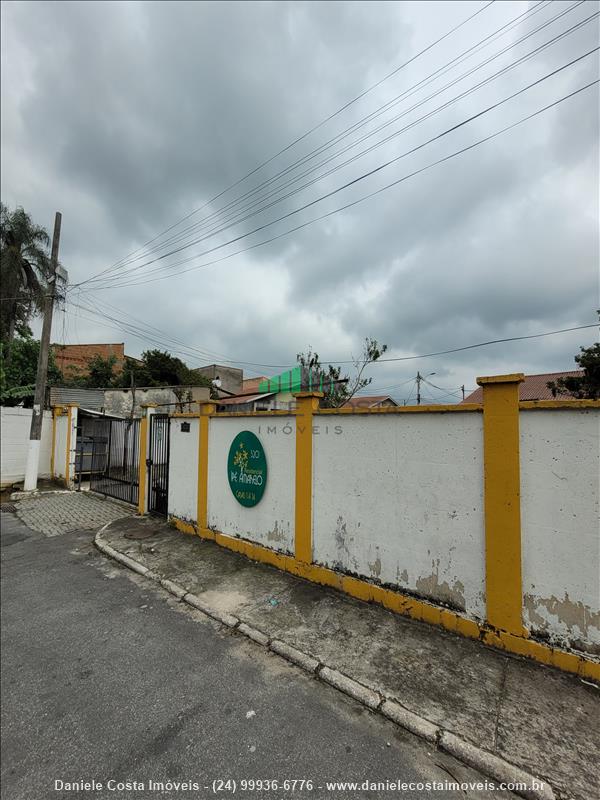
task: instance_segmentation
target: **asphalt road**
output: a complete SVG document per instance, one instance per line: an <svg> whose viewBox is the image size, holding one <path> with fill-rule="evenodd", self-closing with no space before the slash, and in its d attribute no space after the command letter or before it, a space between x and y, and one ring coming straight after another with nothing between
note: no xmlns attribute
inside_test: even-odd
<svg viewBox="0 0 600 800"><path fill-rule="evenodd" d="M9 800L41 800L66 797L105 800L176 798L186 800L216 797L357 800L361 798L507 798L511 794L484 790L438 791L329 790L326 781L485 781L484 777L374 714L238 634L222 628L96 552L90 532L69 533L51 539L27 529L13 514L1 513L2 596L2 798ZM95 781L103 786L88 791L56 789L55 781ZM148 782L190 782L192 790L153 791ZM277 780L281 786L274 789L244 787L243 780ZM313 789L285 791L285 780L311 780ZM137 783L137 788L109 790L108 781Z"/></svg>

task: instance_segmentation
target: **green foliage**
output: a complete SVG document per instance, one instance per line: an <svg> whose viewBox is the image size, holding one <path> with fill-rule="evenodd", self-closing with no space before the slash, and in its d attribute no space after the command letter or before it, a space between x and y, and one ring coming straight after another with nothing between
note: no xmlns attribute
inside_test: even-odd
<svg viewBox="0 0 600 800"><path fill-rule="evenodd" d="M373 378L363 378L363 374L366 367L380 358L388 349L386 344L379 345L376 339L367 336L365 340L361 357L353 359L355 372L353 376L342 375L341 367L329 364L326 368L321 364L318 354L312 352L312 347L308 349L307 353L298 353L296 357L299 365L312 371L313 375L324 377L323 384L328 387L324 397L321 401L321 406L328 408L337 408L342 406L352 398L357 392L370 384Z"/></svg>
<svg viewBox="0 0 600 800"><path fill-rule="evenodd" d="M583 370L583 376L569 376L548 382L547 386L551 389L553 396L566 393L579 399L600 399L600 343L596 343L588 348L581 347L579 354L574 357L579 368Z"/></svg>
<svg viewBox="0 0 600 800"><path fill-rule="evenodd" d="M32 316L43 309L45 295L47 291L47 281L51 274L50 260L48 254L49 236L44 228L34 224L30 216L20 207L11 212L4 203L0 203L0 339L9 344L5 359L10 360L10 344L15 334L26 338L31 334L28 324Z"/></svg>
<svg viewBox="0 0 600 800"><path fill-rule="evenodd" d="M116 356L112 355L105 359L101 355L96 355L87 361L87 373L81 374L76 367L70 367L71 375L64 375L64 381L63 385L84 388L108 388L118 384L119 376L115 374L114 368L117 362Z"/></svg>
<svg viewBox="0 0 600 800"><path fill-rule="evenodd" d="M133 383L137 386L205 386L210 387L211 383L209 379L193 370L189 369L183 361L165 351L155 349L143 352L141 361L125 357L126 361L122 374L118 377L117 384L122 387L129 387Z"/></svg>
<svg viewBox="0 0 600 800"><path fill-rule="evenodd" d="M13 340L11 358L7 359L8 349L8 342L0 343L0 401L3 405L10 406L18 405L22 402L25 407L31 407L33 402L40 342L29 336L20 336ZM50 351L48 366L48 385L61 383L62 379L61 373L56 365L52 351Z"/></svg>
<svg viewBox="0 0 600 800"><path fill-rule="evenodd" d="M114 368L117 362L116 356L112 355L105 359L98 354L88 361L88 375L86 378L86 386L89 388L102 388L112 386L115 379Z"/></svg>

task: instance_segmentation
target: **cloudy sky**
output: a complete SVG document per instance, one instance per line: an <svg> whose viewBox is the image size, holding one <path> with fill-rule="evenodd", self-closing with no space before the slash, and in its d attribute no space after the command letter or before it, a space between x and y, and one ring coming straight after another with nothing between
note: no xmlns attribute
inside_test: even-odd
<svg viewBox="0 0 600 800"><path fill-rule="evenodd" d="M436 164L599 78L598 51L555 71L599 46L598 3L594 2L198 2L10 2L2 4L2 201L22 206L51 231L56 209L64 214L60 255L71 284L65 308L54 316L53 342L125 341L128 355L157 346L180 355L190 365L238 361L248 375L276 373L310 345L326 360L346 360L359 353L366 335L388 344L390 357L399 358L592 323L598 306L598 84L585 90L488 141ZM532 373L573 368L573 354L598 336L595 329L488 347L438 357L388 362L372 366L373 390L414 399L413 375L435 373L425 397L451 402L480 375L519 371ZM330 195L351 181L392 160L386 167ZM448 130L480 112L486 112L455 130Z"/></svg>

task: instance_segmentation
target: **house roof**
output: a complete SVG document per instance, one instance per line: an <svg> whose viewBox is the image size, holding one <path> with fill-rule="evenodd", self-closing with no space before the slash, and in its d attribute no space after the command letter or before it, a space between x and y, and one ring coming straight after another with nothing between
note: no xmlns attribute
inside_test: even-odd
<svg viewBox="0 0 600 800"><path fill-rule="evenodd" d="M571 376L583 376L583 370L568 371L530 375L525 376L524 381L519 384L519 401L563 399L573 396L569 393L558 393L555 398L551 391L547 386L547 382L555 381L559 378ZM481 403L483 399L483 389L480 387L463 399L462 403Z"/></svg>
<svg viewBox="0 0 600 800"><path fill-rule="evenodd" d="M251 395L245 394L223 398L219 398L217 402L219 406L223 405L227 406L249 404L262 399L273 396L275 392L258 394Z"/></svg>
<svg viewBox="0 0 600 800"><path fill-rule="evenodd" d="M386 402L387 402L396 406L397 404L392 397L384 395L374 396L354 396L341 407L352 408L371 408L379 406Z"/></svg>
<svg viewBox="0 0 600 800"><path fill-rule="evenodd" d="M261 376L254 378L247 378L242 381L242 393L244 394L249 393L254 391L258 392L259 384L264 381L269 379L265 376Z"/></svg>

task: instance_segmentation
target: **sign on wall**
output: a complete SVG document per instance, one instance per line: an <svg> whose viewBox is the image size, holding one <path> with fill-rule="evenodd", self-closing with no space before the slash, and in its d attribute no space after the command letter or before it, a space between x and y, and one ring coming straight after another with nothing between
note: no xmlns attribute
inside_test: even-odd
<svg viewBox="0 0 600 800"><path fill-rule="evenodd" d="M235 437L230 447L227 466L229 484L232 492L239 503L244 506L249 507L255 506L262 498L266 486L267 476L267 465L265 453L261 443L257 436L249 431L243 431Z"/></svg>

